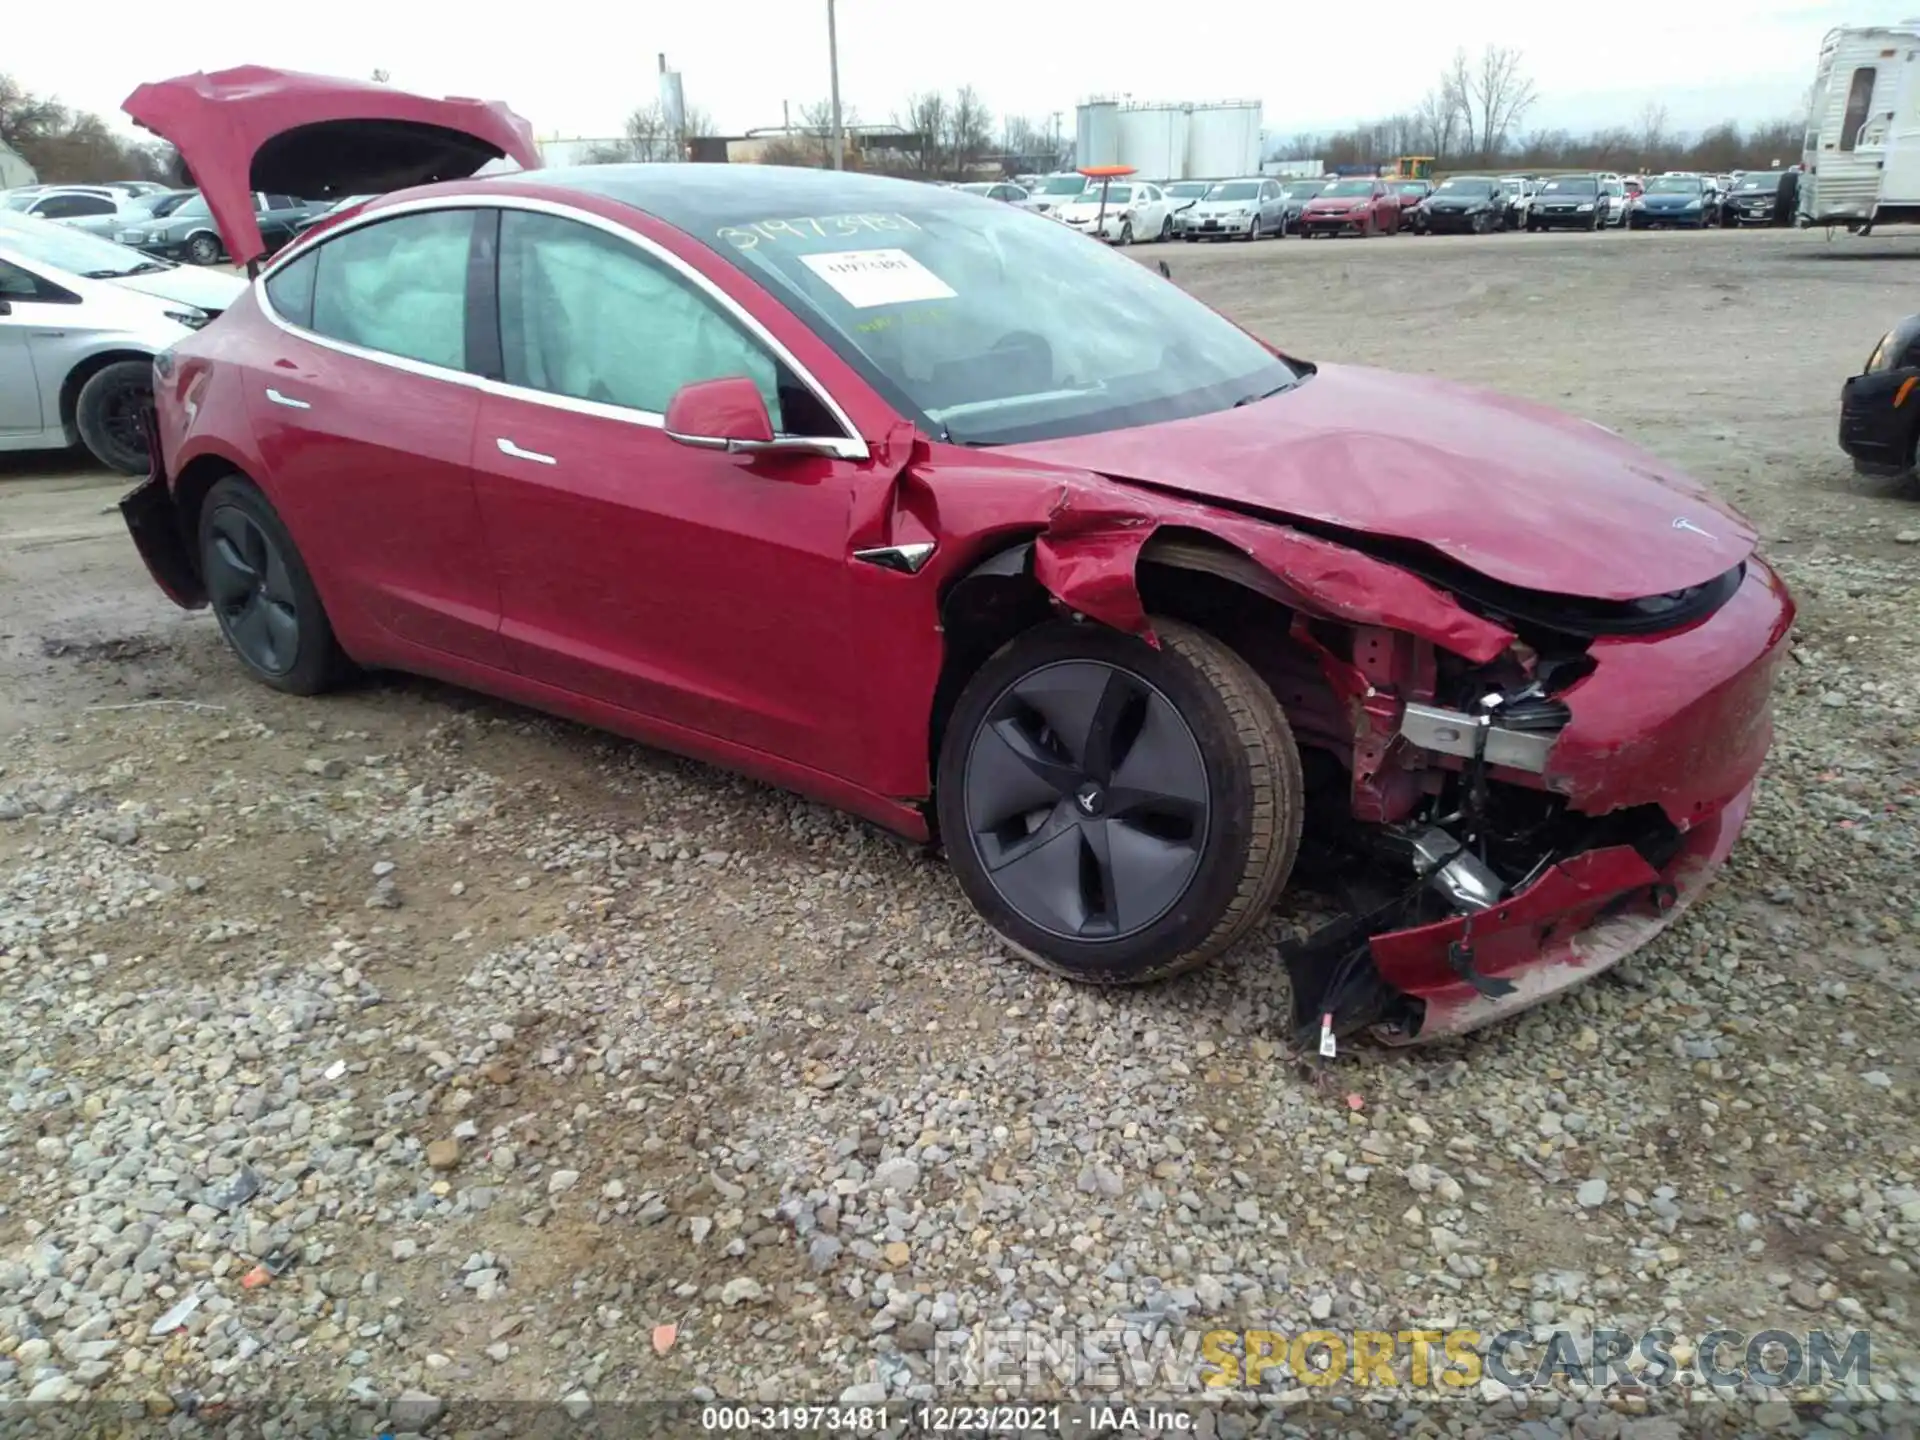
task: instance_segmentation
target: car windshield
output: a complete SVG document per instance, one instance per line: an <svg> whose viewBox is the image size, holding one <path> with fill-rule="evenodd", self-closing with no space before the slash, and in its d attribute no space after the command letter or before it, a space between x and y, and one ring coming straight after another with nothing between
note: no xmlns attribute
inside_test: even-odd
<svg viewBox="0 0 1920 1440"><path fill-rule="evenodd" d="M1260 188L1260 182L1229 182L1213 186L1206 194L1206 199L1219 201L1252 199L1256 197Z"/></svg>
<svg viewBox="0 0 1920 1440"><path fill-rule="evenodd" d="M1058 176L1050 177L1043 182L1036 193L1048 196L1060 196L1077 194L1088 187L1086 177L1077 176Z"/></svg>
<svg viewBox="0 0 1920 1440"><path fill-rule="evenodd" d="M11 216L0 222L0 244L17 250L29 258L87 278L105 279L140 273L152 273L172 267L131 249L68 226L35 218Z"/></svg>
<svg viewBox="0 0 1920 1440"><path fill-rule="evenodd" d="M179 219L188 219L209 218L210 212L205 197L196 193L171 212L168 218Z"/></svg>
<svg viewBox="0 0 1920 1440"><path fill-rule="evenodd" d="M1517 179L1507 179L1500 182L1501 189L1508 194L1525 194L1523 182ZM1446 183L1442 183L1442 189L1446 189Z"/></svg>
<svg viewBox="0 0 1920 1440"><path fill-rule="evenodd" d="M1133 192L1129 185L1115 184L1106 189L1105 197L1108 204L1122 204L1131 200ZM1078 198L1078 203L1089 205L1098 205L1102 198L1101 186L1094 185Z"/></svg>
<svg viewBox="0 0 1920 1440"><path fill-rule="evenodd" d="M1697 195L1702 189L1701 181L1692 177L1658 177L1646 183L1645 194L1676 194Z"/></svg>
<svg viewBox="0 0 1920 1440"><path fill-rule="evenodd" d="M1296 371L1253 338L1146 268L1074 231L1010 207L976 207L929 192L925 198L901 199L895 212L782 217L718 212L708 241L719 254L780 296L794 313L905 414L923 419L929 431L959 444L992 445L1084 434L1211 413L1276 393L1295 382Z"/></svg>
<svg viewBox="0 0 1920 1440"><path fill-rule="evenodd" d="M1315 181L1290 184L1285 193L1289 199L1311 199L1323 193L1326 187L1326 182Z"/></svg>
<svg viewBox="0 0 1920 1440"><path fill-rule="evenodd" d="M1443 181L1436 190L1436 195L1465 198L1469 197L1480 198L1492 193L1495 188L1494 182L1483 179L1461 177Z"/></svg>
<svg viewBox="0 0 1920 1440"><path fill-rule="evenodd" d="M1391 188L1400 194L1423 194L1428 192L1429 187L1426 181L1402 181L1393 183Z"/></svg>
<svg viewBox="0 0 1920 1440"><path fill-rule="evenodd" d="M955 188L964 193L980 195L987 195L993 187L991 183L981 182L974 182L960 185Z"/></svg>
<svg viewBox="0 0 1920 1440"><path fill-rule="evenodd" d="M1597 193L1597 181L1590 177L1559 177L1547 180L1541 188L1542 193L1564 195L1593 195Z"/></svg>
<svg viewBox="0 0 1920 1440"><path fill-rule="evenodd" d="M1376 181L1361 179L1338 180L1325 187L1320 193L1322 198L1359 197L1370 196L1373 192Z"/></svg>
<svg viewBox="0 0 1920 1440"><path fill-rule="evenodd" d="M1165 193L1171 198L1192 198L1204 195L1211 187L1208 182L1179 182L1167 187Z"/></svg>
<svg viewBox="0 0 1920 1440"><path fill-rule="evenodd" d="M1781 171L1772 173L1750 174L1742 177L1737 186L1738 192L1776 192L1784 175Z"/></svg>

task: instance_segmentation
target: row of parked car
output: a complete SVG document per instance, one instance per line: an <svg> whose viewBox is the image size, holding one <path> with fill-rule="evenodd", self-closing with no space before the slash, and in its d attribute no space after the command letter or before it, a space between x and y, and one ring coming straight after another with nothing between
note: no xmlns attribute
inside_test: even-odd
<svg viewBox="0 0 1920 1440"><path fill-rule="evenodd" d="M1511 230L1700 228L1795 224L1798 174L1791 170L1722 176L1675 172L1646 178L1612 173L1457 176L1440 181L1347 177L1286 178L1257 176L1162 183L1127 180L1105 188L1076 173L1014 182L982 182L954 187L1031 209L1119 245L1148 240L1256 239L1277 236L1473 233Z"/></svg>
<svg viewBox="0 0 1920 1440"><path fill-rule="evenodd" d="M0 211L52 221L137 249L155 257L207 266L227 259L230 253L205 200L196 189L170 189L148 181L97 185L33 185L0 193ZM255 218L270 253L335 210L368 198L356 195L342 200L309 201L290 195L260 192L254 195Z"/></svg>

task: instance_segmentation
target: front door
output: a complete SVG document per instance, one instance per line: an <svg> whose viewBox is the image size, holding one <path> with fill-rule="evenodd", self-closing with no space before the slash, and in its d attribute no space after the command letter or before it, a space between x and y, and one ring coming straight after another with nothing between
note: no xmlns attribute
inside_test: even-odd
<svg viewBox="0 0 1920 1440"><path fill-rule="evenodd" d="M744 374L758 383L777 434L843 435L823 404L715 299L675 266L618 233L550 214L508 209L501 212L498 312L503 389L482 399L475 456L481 510L502 567L503 634L513 665L529 678L690 731L841 775L854 769L848 562L850 507L860 464L821 456L755 457L689 447L667 437L663 417L674 391L692 381Z"/></svg>
<svg viewBox="0 0 1920 1440"><path fill-rule="evenodd" d="M246 375L246 400L275 501L318 574L344 587L343 600L398 640L460 659L501 667L499 588L480 524L470 461L480 396L467 368L467 292L470 258L477 217L485 246L491 244L491 211L449 209L399 216L341 232L269 277L267 303L285 324Z"/></svg>
<svg viewBox="0 0 1920 1440"><path fill-rule="evenodd" d="M36 334L53 328L61 314L74 308L46 302L43 281L30 271L0 260L0 304L8 312L0 315L0 438L38 435L43 429L41 397L33 356Z"/></svg>

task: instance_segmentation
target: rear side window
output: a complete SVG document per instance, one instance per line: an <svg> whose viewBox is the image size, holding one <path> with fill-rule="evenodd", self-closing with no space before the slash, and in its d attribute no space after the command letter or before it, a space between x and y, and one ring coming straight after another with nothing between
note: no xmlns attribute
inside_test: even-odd
<svg viewBox="0 0 1920 1440"><path fill-rule="evenodd" d="M50 197L33 208L33 213L52 219L114 214L116 207L112 201L103 197L88 195L62 195Z"/></svg>
<svg viewBox="0 0 1920 1440"><path fill-rule="evenodd" d="M1854 71L1850 85L1840 142L1840 150L1851 151L1856 148L1859 136L1867 121L1877 71L1872 67L1862 67Z"/></svg>
<svg viewBox="0 0 1920 1440"><path fill-rule="evenodd" d="M304 328L311 328L315 285L319 255L315 250L275 272L266 282L266 293L273 310L289 322Z"/></svg>
<svg viewBox="0 0 1920 1440"><path fill-rule="evenodd" d="M311 329L321 335L375 351L455 370L466 369L466 292L469 246L475 218L471 210L446 210L398 217L351 230L320 245L315 253L319 267L311 283Z"/></svg>

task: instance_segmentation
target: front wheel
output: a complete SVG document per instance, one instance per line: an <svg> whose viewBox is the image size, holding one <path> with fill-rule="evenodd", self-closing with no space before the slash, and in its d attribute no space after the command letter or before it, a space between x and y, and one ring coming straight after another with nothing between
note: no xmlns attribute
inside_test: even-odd
<svg viewBox="0 0 1920 1440"><path fill-rule="evenodd" d="M142 414L152 391L152 366L150 361L127 360L110 363L89 377L79 392L75 409L75 421L85 447L104 465L125 475L146 474L150 461Z"/></svg>
<svg viewBox="0 0 1920 1440"><path fill-rule="evenodd" d="M212 265L220 259L222 252L219 240L213 235L203 233L193 237L188 246L189 257L193 264L204 266Z"/></svg>
<svg viewBox="0 0 1920 1440"><path fill-rule="evenodd" d="M202 574L211 606L229 647L253 676L274 689L307 696L324 690L347 668L316 587L288 531L267 498L245 478L229 475L211 488L200 513L198 543Z"/></svg>
<svg viewBox="0 0 1920 1440"><path fill-rule="evenodd" d="M1117 242L1121 246L1129 246L1134 242L1133 229L1130 221L1124 221Z"/></svg>
<svg viewBox="0 0 1920 1440"><path fill-rule="evenodd" d="M1158 238L1160 242L1165 243L1171 239L1173 231L1173 223L1170 216L1164 219Z"/></svg>
<svg viewBox="0 0 1920 1440"><path fill-rule="evenodd" d="M1293 866L1303 817L1299 754L1283 713L1267 686L1240 655L1206 633L1174 620L1155 619L1160 648L1103 626L1056 622L1025 633L997 652L968 683L946 728L939 761L937 813L946 850L963 891L993 929L1029 960L1069 978L1103 984L1147 982L1195 966L1232 944L1272 905Z"/></svg>

